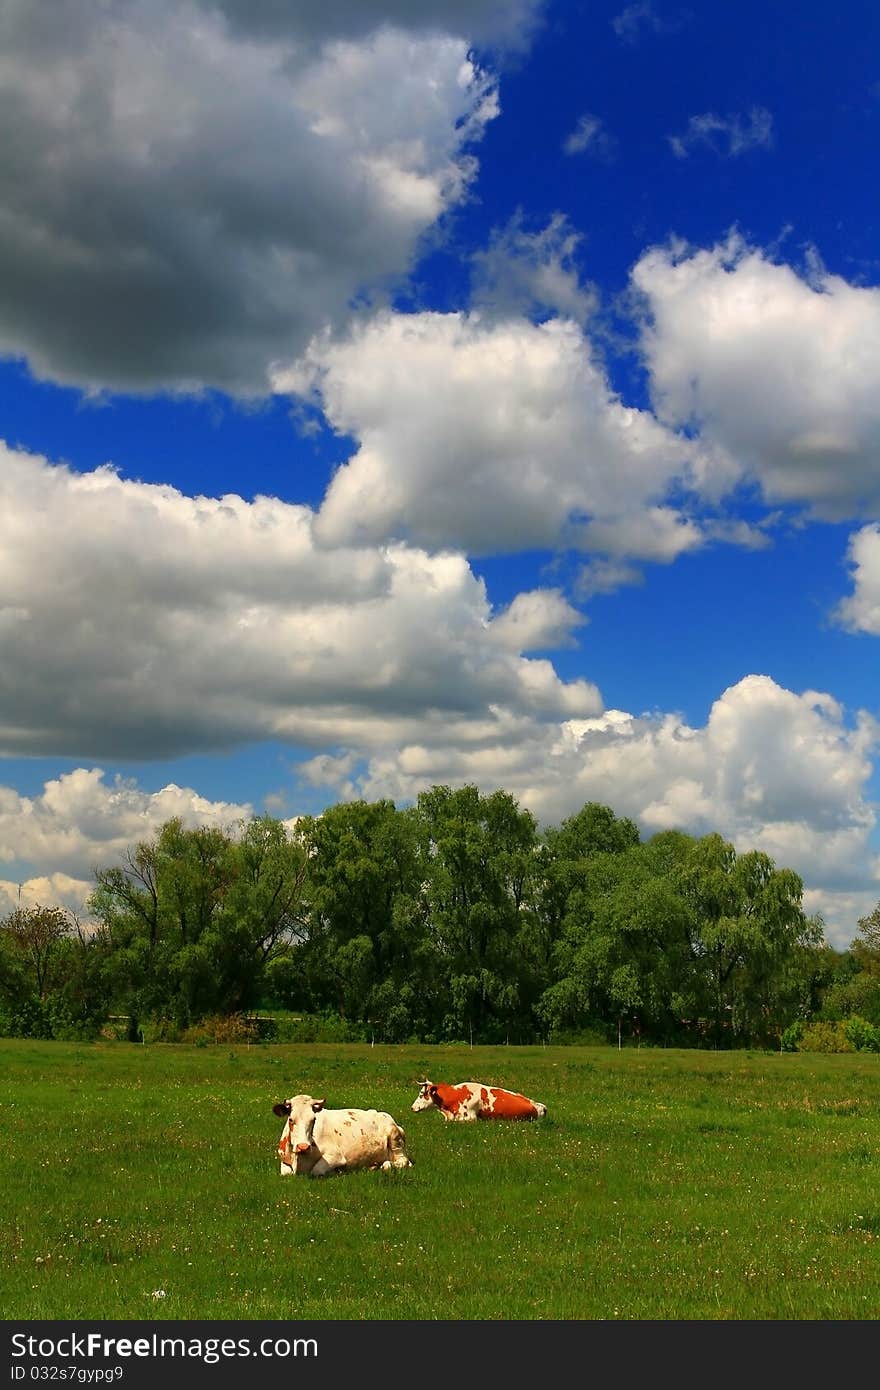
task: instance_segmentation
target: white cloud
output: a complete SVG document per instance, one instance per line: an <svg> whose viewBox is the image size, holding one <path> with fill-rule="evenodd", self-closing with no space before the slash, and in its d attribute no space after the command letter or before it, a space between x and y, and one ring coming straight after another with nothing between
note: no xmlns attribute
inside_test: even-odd
<svg viewBox="0 0 880 1390"><path fill-rule="evenodd" d="M483 316L503 320L522 314L532 318L546 317L551 312L584 324L597 309L598 297L594 287L582 284L576 263L576 253L582 239L562 213L554 214L544 228L531 233L526 229L522 213L517 213L504 228L493 232L487 249L473 255L472 304Z"/></svg>
<svg viewBox="0 0 880 1390"><path fill-rule="evenodd" d="M880 892L876 888L863 892L831 891L820 889L805 889L803 901L804 909L809 915L820 915L824 923L826 939L839 950L847 949L858 936L858 922L862 918L869 915L877 905Z"/></svg>
<svg viewBox="0 0 880 1390"><path fill-rule="evenodd" d="M575 591L580 598L585 599L597 594L609 594L624 586L639 585L644 584L644 574L638 569L619 560L594 559L579 568L575 581Z"/></svg>
<svg viewBox="0 0 880 1390"><path fill-rule="evenodd" d="M0 864L23 866L22 903L54 901L80 911L85 900L84 884L94 887L93 869L117 864L127 848L141 840L150 838L168 818L180 817L186 825L211 825L230 830L253 813L250 805L209 801L192 789L169 784L156 792L146 793L132 781L115 778L108 784L101 768L79 768L46 782L40 796L21 796L11 788L0 786ZM6 878L4 889L8 897L10 880Z"/></svg>
<svg viewBox="0 0 880 1390"><path fill-rule="evenodd" d="M596 158L611 158L616 148L617 141L604 127L602 119L590 113L584 113L579 118L574 128L565 139L562 146L564 153L574 155L586 152Z"/></svg>
<svg viewBox="0 0 880 1390"><path fill-rule="evenodd" d="M880 636L880 524L874 523L864 527L850 537L848 557L851 564L854 592L838 605L836 616L843 626L852 631L860 631Z"/></svg>
<svg viewBox="0 0 880 1390"><path fill-rule="evenodd" d="M773 117L766 108L754 106L746 116L736 112L723 118L711 112L690 116L685 134L667 136L668 142L677 158L686 159L696 148L707 147L717 154L735 157L750 149L771 147L773 143Z"/></svg>
<svg viewBox="0 0 880 1390"><path fill-rule="evenodd" d="M272 499L186 497L172 488L122 481L110 468L80 475L39 458L0 448L0 588L6 604L0 617L0 754L53 754L96 759L169 756L269 737L314 746L353 740L365 746L402 736L434 719L456 731L500 708L547 720L602 707L597 691L584 679L564 684L545 661L533 661L494 639L485 587L459 553L430 554L401 544L372 548L315 546L311 510Z"/></svg>
<svg viewBox="0 0 880 1390"><path fill-rule="evenodd" d="M303 347L324 322L344 319L353 295L383 286L409 271L421 235L462 199L477 169L471 148L498 110L494 79L478 71L468 53L475 37L516 47L535 19L537 4L452 3L311 6L182 0L67 0L57 7L7 0L0 13L0 124L8 136L0 145L0 354L25 357L37 375L91 389L138 391L194 389L204 384L243 394L266 392L268 362Z"/></svg>
<svg viewBox="0 0 880 1390"><path fill-rule="evenodd" d="M543 648L557 648L577 645L571 634L572 628L582 625L588 620L570 604L559 589L538 589L518 594L504 611L494 618L491 624L491 634L501 645L515 652L532 651Z"/></svg>
<svg viewBox="0 0 880 1390"><path fill-rule="evenodd" d="M627 407L616 397L580 329L572 320L554 318L537 325L525 319L455 313L383 314L359 323L345 339L319 338L297 364L275 375L276 390L315 395L334 429L359 440L358 452L334 475L318 514L314 533L319 544L375 543L397 535L430 547L450 545L474 553L572 545L626 555L668 558L699 543L699 527L662 502L669 489L685 485L703 469L697 446L658 423L649 412Z"/></svg>
<svg viewBox="0 0 880 1390"><path fill-rule="evenodd" d="M728 492L737 478L758 484L769 502L804 504L812 516L828 519L877 514L880 499L880 289L853 286L813 263L806 278L734 236L710 250L692 250L680 245L649 250L633 268L633 283L643 295L646 309L642 340L657 415L668 425L698 430L707 470L698 483L705 495Z"/></svg>
<svg viewBox="0 0 880 1390"><path fill-rule="evenodd" d="M55 872L41 876L28 878L18 882L0 878L0 920L20 908L55 906L67 909L85 926L88 915L86 908L87 901L95 886L93 879L77 879L63 873Z"/></svg>

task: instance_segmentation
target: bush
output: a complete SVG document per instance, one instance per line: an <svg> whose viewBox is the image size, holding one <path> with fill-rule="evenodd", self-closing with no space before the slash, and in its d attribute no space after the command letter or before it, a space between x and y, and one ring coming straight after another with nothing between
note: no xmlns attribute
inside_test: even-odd
<svg viewBox="0 0 880 1390"><path fill-rule="evenodd" d="M607 1033L597 1026L592 1028L588 1026L580 1028L551 1028L547 1040L551 1045L574 1046L607 1046L611 1040ZM623 1043L627 1046L634 1045L631 1037L628 1034Z"/></svg>
<svg viewBox="0 0 880 1390"><path fill-rule="evenodd" d="M234 1044L249 1043L257 1040L257 1029L254 1021L241 1014L211 1016L183 1030L180 1040L186 1043L204 1044Z"/></svg>
<svg viewBox="0 0 880 1390"><path fill-rule="evenodd" d="M281 1043L324 1042L362 1042L370 1040L367 1026L347 1020L337 1015L324 1016L304 1014L298 1015L282 1015L274 1016L275 1034L272 1040Z"/></svg>
<svg viewBox="0 0 880 1390"><path fill-rule="evenodd" d="M783 1031L780 1041L780 1047L782 1051L791 1052L797 1051L804 1032L804 1023L800 1020L796 1020Z"/></svg>
<svg viewBox="0 0 880 1390"><path fill-rule="evenodd" d="M846 1037L857 1051L880 1051L880 1030L867 1020L857 1015L854 1015L844 1021L843 1026Z"/></svg>
<svg viewBox="0 0 880 1390"><path fill-rule="evenodd" d="M804 1025L797 1050L830 1053L844 1053L853 1052L857 1049L847 1036L845 1022L816 1021Z"/></svg>
<svg viewBox="0 0 880 1390"><path fill-rule="evenodd" d="M34 995L28 995L13 1004L6 1004L0 1015L0 1031L5 1036L41 1039L51 1039L53 1035L52 1021L47 1006Z"/></svg>

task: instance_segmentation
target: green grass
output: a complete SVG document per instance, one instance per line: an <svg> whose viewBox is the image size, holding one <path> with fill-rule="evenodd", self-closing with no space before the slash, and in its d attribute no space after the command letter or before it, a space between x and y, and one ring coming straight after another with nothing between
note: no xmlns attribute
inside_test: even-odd
<svg viewBox="0 0 880 1390"><path fill-rule="evenodd" d="M447 1048L309 1044L272 1047L87 1045L0 1040L0 1301L5 1319L877 1319L880 1307L880 1057L869 1055L767 1054L585 1048ZM325 1096L329 1106L370 1105L389 1110L405 1127L412 1170L357 1173L321 1180L279 1176L275 1148L281 1130L271 1104L299 1091ZM439 1080L486 1079L524 1091L549 1105L548 1118L532 1124L447 1125L437 1113L409 1111L424 1072Z"/></svg>

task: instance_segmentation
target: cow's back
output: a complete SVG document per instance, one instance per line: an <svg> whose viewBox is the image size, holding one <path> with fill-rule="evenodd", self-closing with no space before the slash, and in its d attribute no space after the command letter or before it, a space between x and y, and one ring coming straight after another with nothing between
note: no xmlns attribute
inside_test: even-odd
<svg viewBox="0 0 880 1390"><path fill-rule="evenodd" d="M529 1120L544 1117L547 1112L546 1106L520 1093L476 1082L459 1083L454 1089L460 1093L467 1092L471 1098L471 1105L478 1119L514 1119Z"/></svg>
<svg viewBox="0 0 880 1390"><path fill-rule="evenodd" d="M405 1160L405 1135L402 1128L389 1113L372 1109L368 1110L349 1108L334 1110L321 1110L316 1119L314 1137L315 1144L326 1161L333 1162L341 1161L346 1167L365 1167L380 1166L388 1161L393 1166L409 1166L409 1160Z"/></svg>
<svg viewBox="0 0 880 1390"><path fill-rule="evenodd" d="M546 1114L546 1106L521 1094L498 1088L489 1087L486 1103L486 1118L531 1119L539 1118Z"/></svg>

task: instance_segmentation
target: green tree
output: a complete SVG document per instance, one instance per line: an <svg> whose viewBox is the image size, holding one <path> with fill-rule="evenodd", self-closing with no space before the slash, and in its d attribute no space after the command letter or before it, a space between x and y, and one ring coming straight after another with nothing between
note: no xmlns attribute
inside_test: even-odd
<svg viewBox="0 0 880 1390"><path fill-rule="evenodd" d="M858 922L858 934L847 953L833 954L833 964L826 973L825 988L822 994L820 1018L832 1021L843 1020L857 1015L875 1026L880 1026L880 908L875 908L871 914Z"/></svg>
<svg viewBox="0 0 880 1390"><path fill-rule="evenodd" d="M641 843L638 828L630 818L618 818L610 808L600 803L588 802L580 811L564 820L558 827L549 827L543 837L541 861L540 914L550 943L558 937L572 894L584 890L590 861L599 854L612 855L624 853Z"/></svg>
<svg viewBox="0 0 880 1390"><path fill-rule="evenodd" d="M21 961L27 983L38 999L44 999L49 992L62 954L61 944L74 930L74 920L69 912L61 907L36 905L29 907L18 907L3 921L2 926Z"/></svg>
<svg viewBox="0 0 880 1390"><path fill-rule="evenodd" d="M0 925L0 1017L3 1031L27 1036L85 1038L96 1035L106 1014L108 996L94 937L83 930L74 914L58 906L36 906L15 909Z"/></svg>
<svg viewBox="0 0 880 1390"><path fill-rule="evenodd" d="M397 810L392 800L356 801L329 807L321 816L301 818L296 827L307 856L306 909L302 942L295 953L301 965L298 1000L301 1004L335 1009L344 1017L367 1024L382 1039L426 1026L416 984L425 980L425 921L420 905L421 858L418 845L418 830L411 812Z"/></svg>
<svg viewBox="0 0 880 1390"><path fill-rule="evenodd" d="M524 945L533 935L534 891L539 867L536 819L503 790L483 796L475 785L454 789L437 785L419 795L415 811L421 849L421 900L436 963L437 977L443 991L441 1031L447 1037L494 1042L533 1028L530 1005L530 961Z"/></svg>
<svg viewBox="0 0 880 1390"><path fill-rule="evenodd" d="M702 981L702 1009L711 1021L715 1044L774 1039L790 1021L791 1001L787 987L792 961L801 947L817 947L822 937L821 922L806 917L802 909L803 883L791 869L777 869L769 856L757 850L739 855L719 834L711 834L698 841L677 872L678 886L693 916L694 947L700 961Z"/></svg>
<svg viewBox="0 0 880 1390"><path fill-rule="evenodd" d="M569 893L554 959L556 977L542 998L540 1012L549 1030L579 1029L600 1023L620 1037L626 1024L627 1032L670 1040L692 1008L694 960L690 912L667 868L663 847L649 843L615 851L594 852L583 862L578 874L579 886Z"/></svg>
<svg viewBox="0 0 880 1390"><path fill-rule="evenodd" d="M229 1013L252 1007L258 1000L268 962L296 937L299 907L306 867L305 851L280 822L264 816L241 826L237 836L212 827L185 828L178 817L165 823L153 840L141 842L126 854L124 865L98 871L89 909L103 926L101 941L108 976L117 999L133 1017L168 1017L181 1027L212 1013Z"/></svg>

